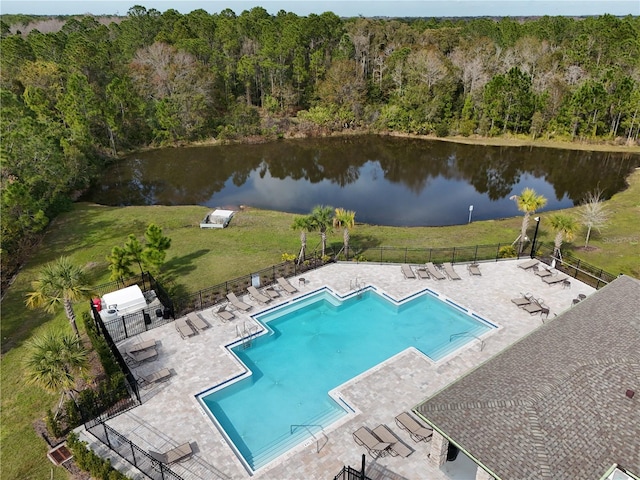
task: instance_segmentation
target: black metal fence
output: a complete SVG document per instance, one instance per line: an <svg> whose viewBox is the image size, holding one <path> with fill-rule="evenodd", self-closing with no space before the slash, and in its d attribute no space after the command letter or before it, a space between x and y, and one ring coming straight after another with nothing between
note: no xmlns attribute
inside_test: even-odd
<svg viewBox="0 0 640 480"><path fill-rule="evenodd" d="M128 462L133 465L153 480L185 480L173 471L166 465L154 459L146 452L114 429L104 423L99 422L87 429L92 435Z"/></svg>
<svg viewBox="0 0 640 480"><path fill-rule="evenodd" d="M569 253L563 253L561 259L556 258L555 268L560 271L594 288L599 289L614 280L616 276L612 274L579 259ZM554 246L537 245L536 257L549 265L554 261Z"/></svg>
<svg viewBox="0 0 640 480"><path fill-rule="evenodd" d="M334 477L334 480L372 480L365 475L364 471L359 471L349 466L344 466L340 472Z"/></svg>
<svg viewBox="0 0 640 480"><path fill-rule="evenodd" d="M226 295L231 292L238 294L244 293L250 285L258 286L267 285L275 283L277 277L290 277L318 268L328 263L326 259L324 261L319 254L314 254L299 265L295 262L284 262L241 277L236 278L225 282L176 299L173 303L175 312L177 318L181 317L190 312L208 308L222 301L226 301Z"/></svg>

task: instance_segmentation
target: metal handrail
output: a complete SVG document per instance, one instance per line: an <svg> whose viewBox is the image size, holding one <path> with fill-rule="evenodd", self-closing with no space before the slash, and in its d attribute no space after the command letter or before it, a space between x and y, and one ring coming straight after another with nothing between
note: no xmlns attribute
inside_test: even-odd
<svg viewBox="0 0 640 480"><path fill-rule="evenodd" d="M450 335L449 343L450 342L452 341L454 337L461 337L466 336L474 338L480 341L481 347L481 351L483 350L485 343L483 339L472 333L468 332L461 332Z"/></svg>
<svg viewBox="0 0 640 480"><path fill-rule="evenodd" d="M316 449L318 454L322 448L319 444L320 439L318 439L310 429L309 427L315 427L319 428L325 438L325 442L323 446L328 442L328 437L324 431L323 425L311 424L291 424L290 427L290 434L293 434L295 428L301 427L305 428L310 435L316 440Z"/></svg>

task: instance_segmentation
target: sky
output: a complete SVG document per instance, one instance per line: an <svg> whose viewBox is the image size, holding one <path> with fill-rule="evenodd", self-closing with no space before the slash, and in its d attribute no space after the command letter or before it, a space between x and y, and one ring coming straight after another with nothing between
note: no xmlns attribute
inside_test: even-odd
<svg viewBox="0 0 640 480"><path fill-rule="evenodd" d="M265 8L269 13L274 14L281 10L303 16L331 11L340 16L350 17L354 16L421 17L532 16L548 15L553 16L577 16L610 14L618 16L631 15L640 16L640 0L453 0L361 0L337 1L299 0L295 1L277 0L250 1L245 0L209 1L185 0L164 1L154 0L88 0L80 1L46 0L27 1L23 0L0 0L0 13L7 14L70 15L74 14L115 15L126 15L129 8L135 5L141 5L148 9L153 8L161 12L172 8L184 14L197 9L203 9L211 13L218 13L228 7L237 14L257 6Z"/></svg>

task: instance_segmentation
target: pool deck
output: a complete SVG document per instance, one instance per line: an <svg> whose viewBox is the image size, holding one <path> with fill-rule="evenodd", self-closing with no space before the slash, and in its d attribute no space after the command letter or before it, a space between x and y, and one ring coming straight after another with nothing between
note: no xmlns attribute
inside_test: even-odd
<svg viewBox="0 0 640 480"><path fill-rule="evenodd" d="M238 340L238 334L250 330L256 322L247 314L234 309L235 319L223 323L210 309L199 312L211 328L183 340L172 323L123 341L118 345L121 350L132 344L151 339L157 340L158 359L144 363L133 370L135 376L147 375L163 368L169 368L173 376L168 381L140 390L143 404L106 422L143 449L162 452L185 442L191 442L196 453L189 460L170 466L183 479L285 479L302 478L323 480L333 478L346 464L358 469L365 448L356 444L351 433L363 425L372 429L381 423L389 426L414 452L407 458L387 456L374 460L367 454L367 476L377 478L446 480L450 479L467 480L475 478L475 468L463 454L439 469L428 462L429 442L417 443L395 425L394 416L410 409L532 331L572 306L572 300L580 294L591 295L594 289L571 278L571 287L548 285L532 272L517 267L528 259L480 263L481 276L471 276L463 264L453 265L462 280L405 279L398 264L353 263L335 263L304 274L304 284L296 277L288 279L299 292L289 296L279 289L281 296L270 303L269 307L326 286L343 296L353 292L354 285L372 285L398 300L428 288L471 310L499 327L436 363L409 349L337 388L341 395L357 411L317 434L318 441L308 440L250 476L196 399L196 395L244 371L224 346ZM531 315L510 301L526 291L544 300L551 310L547 320L538 314ZM115 466L133 479L147 478L134 467L112 455L106 447L85 432L80 436L99 454L110 457ZM267 307L256 302L247 294L240 299L254 306L248 314L254 314Z"/></svg>

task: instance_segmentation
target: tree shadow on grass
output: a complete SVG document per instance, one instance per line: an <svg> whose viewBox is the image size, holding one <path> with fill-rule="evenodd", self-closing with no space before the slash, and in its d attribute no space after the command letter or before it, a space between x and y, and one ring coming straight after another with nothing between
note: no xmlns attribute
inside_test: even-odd
<svg viewBox="0 0 640 480"><path fill-rule="evenodd" d="M163 265L163 276L169 280L174 281L184 275L192 271L196 268L194 261L210 252L210 249L201 249L190 254L172 258L172 259Z"/></svg>
<svg viewBox="0 0 640 480"><path fill-rule="evenodd" d="M377 247L381 245L381 243L379 239L371 235L353 234L350 237L349 247L353 250L362 251L368 249Z"/></svg>

